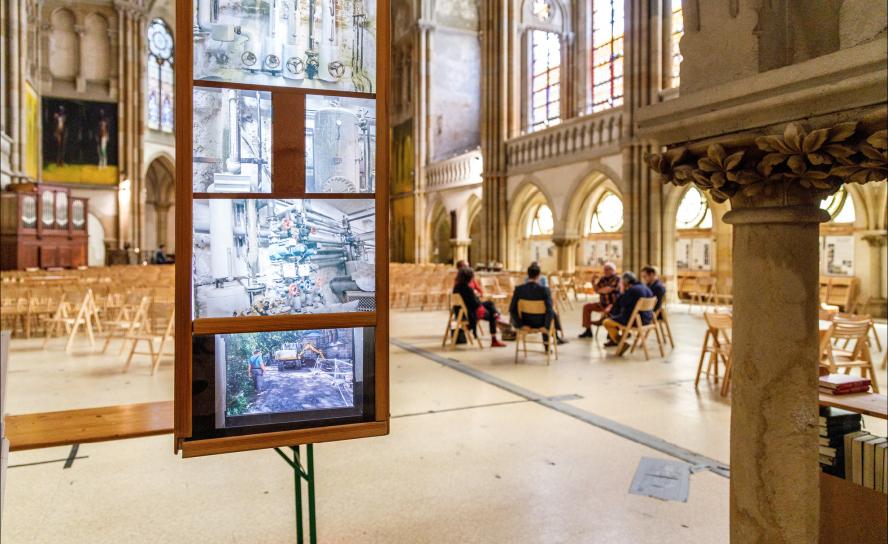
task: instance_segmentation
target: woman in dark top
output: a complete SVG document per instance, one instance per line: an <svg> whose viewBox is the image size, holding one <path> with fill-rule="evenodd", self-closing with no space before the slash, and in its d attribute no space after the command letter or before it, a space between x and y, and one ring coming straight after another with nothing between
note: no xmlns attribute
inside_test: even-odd
<svg viewBox="0 0 888 544"><path fill-rule="evenodd" d="M452 292L461 296L466 306L470 328L475 331L479 319L488 321L492 338L491 343L491 347L505 347L505 345L497 339L497 317L500 315L492 301L481 301L478 297L475 290L471 286L474 279L474 273L472 269L467 266L459 269L454 287ZM459 311L455 307L452 311Z"/></svg>

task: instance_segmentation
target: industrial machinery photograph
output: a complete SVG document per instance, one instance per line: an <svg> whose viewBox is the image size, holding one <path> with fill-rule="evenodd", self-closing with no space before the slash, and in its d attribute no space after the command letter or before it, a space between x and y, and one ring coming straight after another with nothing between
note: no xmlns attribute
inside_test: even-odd
<svg viewBox="0 0 888 544"><path fill-rule="evenodd" d="M267 193L272 191L271 180L272 104L271 93L267 91L243 90L198 87L193 90L193 188L194 192L212 192L243 193L252 192Z"/></svg>
<svg viewBox="0 0 888 544"><path fill-rule="evenodd" d="M374 201L370 200L203 199L194 201L193 276L194 310L195 318L370 311L375 310L375 241Z"/></svg>
<svg viewBox="0 0 888 544"><path fill-rule="evenodd" d="M375 92L376 3L358 0L199 0L195 3L194 78L200 80L220 80L264 85L295 86L359 92Z"/></svg>
<svg viewBox="0 0 888 544"><path fill-rule="evenodd" d="M310 193L373 193L375 185L375 165L376 133L375 100L358 98L312 95L306 95L306 191Z"/></svg>

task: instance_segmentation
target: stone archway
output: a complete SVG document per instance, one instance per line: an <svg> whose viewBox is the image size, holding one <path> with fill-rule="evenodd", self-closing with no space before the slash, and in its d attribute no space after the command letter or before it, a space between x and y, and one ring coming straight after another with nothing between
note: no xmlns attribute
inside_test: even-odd
<svg viewBox="0 0 888 544"><path fill-rule="evenodd" d="M166 157L158 157L149 164L145 179L146 195L144 218L143 216L144 247L153 254L154 250L163 244L167 253L175 253L175 239L174 226L175 184L174 169L172 164Z"/></svg>

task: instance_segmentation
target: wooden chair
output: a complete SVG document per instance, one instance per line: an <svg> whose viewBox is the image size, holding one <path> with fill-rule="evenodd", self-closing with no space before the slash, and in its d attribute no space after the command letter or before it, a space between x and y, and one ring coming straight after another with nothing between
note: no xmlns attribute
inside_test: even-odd
<svg viewBox="0 0 888 544"><path fill-rule="evenodd" d="M174 303L163 302L154 303L150 311L146 313L140 325L135 327L126 335L125 339L131 341L131 348L122 372L127 372L135 355L148 355L151 361L152 369L152 375L156 373L166 345L173 339L174 331ZM165 316L166 325L161 331L155 327L152 331L151 322L159 315ZM148 351L136 351L140 342L147 343ZM155 350L155 341L159 342L158 350Z"/></svg>
<svg viewBox="0 0 888 544"><path fill-rule="evenodd" d="M483 345L469 325L468 310L461 296L457 293L451 293L449 300L449 308L447 324L442 342L442 349L450 342L450 349L455 349L459 331L462 330L464 334L468 344L477 343L479 349L483 349Z"/></svg>
<svg viewBox="0 0 888 544"><path fill-rule="evenodd" d="M705 312L704 317L707 326L702 347L695 378L695 388L697 388L702 371L704 360L708 359L706 371L706 376L714 375L714 382L718 384L719 374L718 366L720 360L725 365L724 381L721 391L723 396L727 395L728 388L725 384L729 382L729 375L732 359L732 342L731 338L732 318L730 314Z"/></svg>
<svg viewBox="0 0 888 544"><path fill-rule="evenodd" d="M716 278L707 276L701 276L696 278L697 288L690 292L690 301L688 310L690 314L695 304L702 306L708 304L714 304L717 300Z"/></svg>
<svg viewBox="0 0 888 544"><path fill-rule="evenodd" d="M832 346L826 364L831 373L837 373L837 369L843 369L848 375L851 369L858 367L861 371L861 376L870 379L872 389L874 393L879 393L876 375L868 342L870 324L869 320L849 320L837 317L833 321L832 339L837 343L843 340L849 340L852 350L842 349Z"/></svg>
<svg viewBox="0 0 888 544"><path fill-rule="evenodd" d="M78 304L69 299L77 296L77 292L72 291L66 298L60 301L54 315L46 320L47 325L44 343L44 350L50 338L63 331L68 337L65 349L70 352L74 339L82 326L86 333L91 346L95 346L94 329L102 333L100 323L98 319L98 309L95 305L92 290L87 288L83 293L82 298Z"/></svg>
<svg viewBox="0 0 888 544"><path fill-rule="evenodd" d="M114 339L118 339L122 340L118 355L122 354L126 344L126 340L129 335L148 325L147 313L149 310L151 303L150 297L142 296L138 305L134 312L127 304L122 303L120 307L120 313L117 319L106 321L106 340L102 349L102 353L106 353L110 344Z"/></svg>
<svg viewBox="0 0 888 544"><path fill-rule="evenodd" d="M617 347L616 353L621 353L630 335L635 336L629 352L633 354L640 343L645 356L645 360L649 360L649 353L647 347L647 339L650 332L653 331L658 345L661 357L665 356L661 335L657 319L653 312L657 301L656 297L648 297L639 299L626 325L618 324L621 335L621 339ZM642 318L641 312L652 312L652 317L650 323L644 324Z"/></svg>
<svg viewBox="0 0 888 544"><path fill-rule="evenodd" d="M568 296L561 279L560 273L549 274L548 278L549 286L554 305L566 305L568 308L573 309L573 305Z"/></svg>
<svg viewBox="0 0 888 544"><path fill-rule="evenodd" d="M668 315L666 307L666 297L664 295L660 308L655 313L655 317L662 336L669 343L670 347L674 349L674 340L671 331L671 327L669 323Z"/></svg>
<svg viewBox="0 0 888 544"><path fill-rule="evenodd" d="M557 341L554 317L550 322L548 326L537 327L523 326L517 329L515 359L515 364L517 364L520 350L522 346L525 360L527 356L527 344L529 335L540 334L540 340L537 342L543 344L546 357L546 361L547 367L550 363L550 358L553 353L557 361L558 358ZM545 317L547 314L545 302L541 300L531 300L519 299L517 303L518 319L523 320L524 316L540 316ZM542 335L548 335L548 342L544 341ZM537 343L535 339L531 341Z"/></svg>

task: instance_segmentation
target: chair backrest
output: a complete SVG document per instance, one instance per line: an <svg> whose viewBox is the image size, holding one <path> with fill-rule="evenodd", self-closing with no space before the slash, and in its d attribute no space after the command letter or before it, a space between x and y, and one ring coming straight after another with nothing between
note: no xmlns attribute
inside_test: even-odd
<svg viewBox="0 0 888 544"><path fill-rule="evenodd" d="M635 311L638 312L653 311L656 306L657 301L656 297L649 297L645 298L640 298L637 302L635 307Z"/></svg>
<svg viewBox="0 0 888 544"><path fill-rule="evenodd" d="M535 315L544 315L547 313L546 308L545 301L541 300L535 300L519 299L517 305L519 317L523 316L524 314Z"/></svg>
<svg viewBox="0 0 888 544"><path fill-rule="evenodd" d="M836 317L833 321L834 324L833 339L844 339L855 340L866 339L869 330L870 324L869 320L852 320Z"/></svg>
<svg viewBox="0 0 888 544"><path fill-rule="evenodd" d="M467 307L462 296L458 293L450 293L450 302L449 307L452 315L452 309L457 306L459 309L454 317L456 320L468 319L468 312Z"/></svg>
<svg viewBox="0 0 888 544"><path fill-rule="evenodd" d="M709 329L713 331L730 331L732 328L732 315L724 313L706 312L704 315L704 319Z"/></svg>

